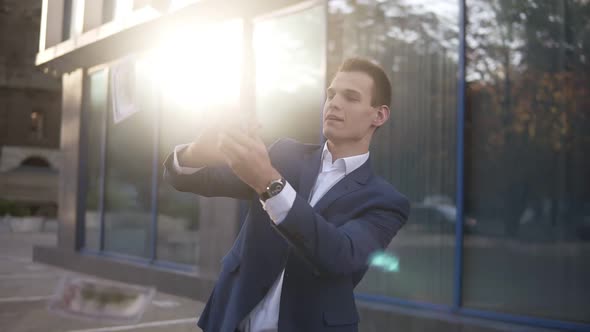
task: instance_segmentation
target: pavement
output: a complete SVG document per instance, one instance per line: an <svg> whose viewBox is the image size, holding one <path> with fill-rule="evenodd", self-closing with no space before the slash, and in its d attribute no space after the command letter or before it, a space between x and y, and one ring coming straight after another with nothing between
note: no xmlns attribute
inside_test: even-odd
<svg viewBox="0 0 590 332"><path fill-rule="evenodd" d="M74 273L53 266L32 262L32 249L34 245L55 245L57 239L55 231L51 231L28 233L12 233L8 227L0 226L0 332L99 332L122 331L153 332L159 331L176 332L197 332L202 331L196 325L197 318L204 307L204 303L159 292L154 297L139 322L132 324L111 324L65 317L57 314L47 309L49 298L55 291L57 284L64 275Z"/></svg>

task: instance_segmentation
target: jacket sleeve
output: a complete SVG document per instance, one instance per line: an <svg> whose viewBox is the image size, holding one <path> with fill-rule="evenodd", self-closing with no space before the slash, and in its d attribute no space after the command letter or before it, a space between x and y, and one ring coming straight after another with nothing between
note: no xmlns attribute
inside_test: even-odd
<svg viewBox="0 0 590 332"><path fill-rule="evenodd" d="M310 206L307 201L298 195L295 199L293 205L286 218L275 227L299 254L312 265L316 274L331 276L349 275L367 268L369 264L368 260L372 254L385 249L408 218L409 208L409 203L407 199L400 195L387 203L383 200L368 207L362 215L350 220L338 227L327 221Z"/></svg>
<svg viewBox="0 0 590 332"><path fill-rule="evenodd" d="M258 196L256 192L235 175L231 169L226 165L213 167L205 167L191 174L181 174L176 171L174 165L174 153L169 154L164 162L164 168L163 179L177 190L184 192L189 192L208 197L229 197L239 199L248 200ZM279 142L278 140L269 147L269 154L276 150Z"/></svg>
<svg viewBox="0 0 590 332"><path fill-rule="evenodd" d="M240 180L227 166L211 167L206 167L192 174L180 174L173 168L173 154L170 154L164 163L164 170L163 179L178 191L185 192L189 192L208 197L228 197L240 199L250 199L255 193L251 188Z"/></svg>

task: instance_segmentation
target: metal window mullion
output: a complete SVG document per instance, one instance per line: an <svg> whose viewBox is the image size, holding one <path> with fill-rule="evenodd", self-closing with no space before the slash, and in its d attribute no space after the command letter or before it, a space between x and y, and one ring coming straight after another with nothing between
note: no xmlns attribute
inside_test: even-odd
<svg viewBox="0 0 590 332"><path fill-rule="evenodd" d="M323 32L324 36L324 40L322 52L323 57L321 65L323 67L319 70L324 73L324 81L320 105L323 105L326 98L326 91L328 87L328 76L330 75L328 72L328 51L329 33L328 29L329 17L329 7L328 0L320 1L320 5L323 6L324 11ZM325 138L323 134L323 109L319 114L319 120L320 124L319 129L319 137L318 141L322 146L325 142Z"/></svg>
<svg viewBox="0 0 590 332"><path fill-rule="evenodd" d="M77 252L86 245L85 237L86 221L85 215L87 203L88 179L88 138L89 100L90 92L88 88L89 77L86 70L84 70L82 76L82 99L80 113L80 127L79 134L78 157L78 188L76 214L76 223L75 248Z"/></svg>
<svg viewBox="0 0 590 332"><path fill-rule="evenodd" d="M465 19L466 11L465 0L459 0L459 57L458 80L457 109L457 131L456 174L456 204L455 239L454 279L453 290L453 310L458 311L462 305L463 260L463 230L464 208L464 144L465 110L465 89L466 85L465 78Z"/></svg>
<svg viewBox="0 0 590 332"><path fill-rule="evenodd" d="M150 262L152 263L156 261L157 257L157 233L158 205L159 175L159 159L160 129L160 122L162 106L162 96L158 89L156 98L155 107L153 110L153 115L154 125L153 130L154 138L153 136L152 181L152 208L151 231L151 242L150 240L151 249ZM150 85L150 91L153 92L153 81Z"/></svg>
<svg viewBox="0 0 590 332"><path fill-rule="evenodd" d="M104 107L102 126L102 139L100 149L100 155L101 153L100 161L101 163L99 173L99 201L98 205L99 215L99 221L100 225L99 230L100 237L99 242L99 250L100 252L104 251L105 247L105 193L106 171L106 165L107 157L106 153L108 129L108 117L111 93L109 88L110 84L110 76L109 68L105 68L104 72L106 76L106 84L105 88L107 89L105 107Z"/></svg>

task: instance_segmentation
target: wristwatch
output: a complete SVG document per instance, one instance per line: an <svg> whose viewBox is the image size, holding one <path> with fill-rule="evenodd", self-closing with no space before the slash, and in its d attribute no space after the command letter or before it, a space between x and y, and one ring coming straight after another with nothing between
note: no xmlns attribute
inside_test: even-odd
<svg viewBox="0 0 590 332"><path fill-rule="evenodd" d="M270 182L265 191L260 194L260 200L264 201L279 194L285 186L287 181L283 178L279 178L281 179L274 180Z"/></svg>

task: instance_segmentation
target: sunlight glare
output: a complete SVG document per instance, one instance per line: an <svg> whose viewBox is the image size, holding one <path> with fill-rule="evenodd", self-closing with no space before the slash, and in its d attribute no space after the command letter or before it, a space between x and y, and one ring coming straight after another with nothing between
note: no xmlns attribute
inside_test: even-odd
<svg viewBox="0 0 590 332"><path fill-rule="evenodd" d="M140 65L148 70L158 86L167 102L182 109L188 109L195 111L221 106L230 107L238 107L239 103L242 47L241 42L241 21L231 21L206 27L180 26L164 35L158 47L148 54Z"/></svg>

